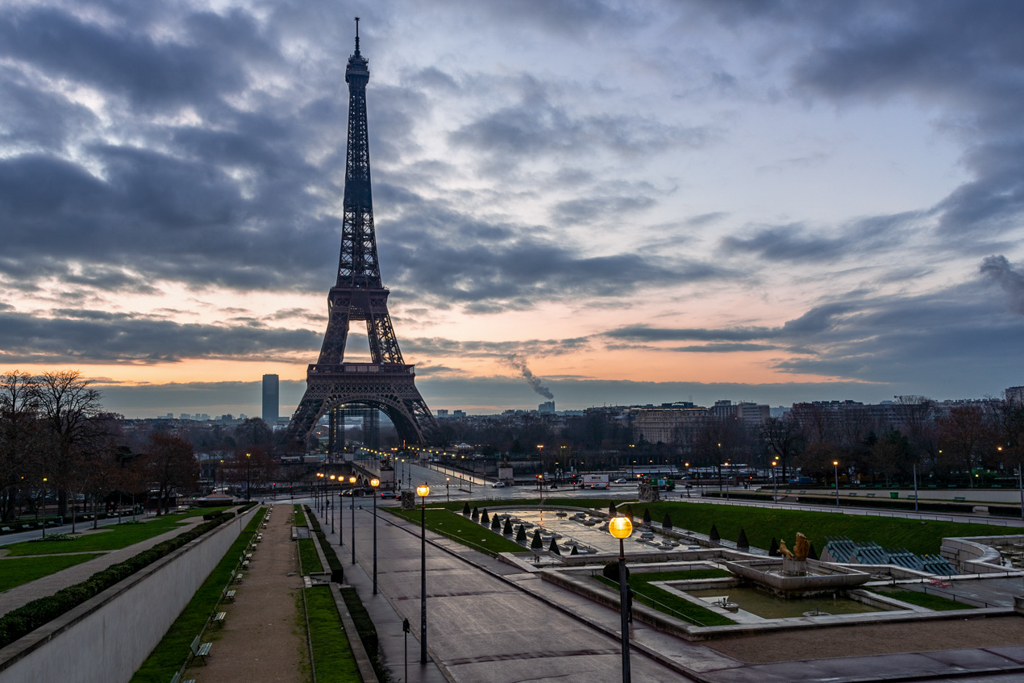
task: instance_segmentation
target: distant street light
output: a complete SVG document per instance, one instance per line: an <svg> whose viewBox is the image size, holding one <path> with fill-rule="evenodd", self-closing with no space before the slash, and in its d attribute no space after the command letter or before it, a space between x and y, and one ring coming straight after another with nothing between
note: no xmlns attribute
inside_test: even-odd
<svg viewBox="0 0 1024 683"><path fill-rule="evenodd" d="M773 459L772 463L772 470L773 492L773 502L777 502L777 486L776 471L777 461Z"/></svg>
<svg viewBox="0 0 1024 683"><path fill-rule="evenodd" d="M334 511L332 508L331 513L331 533L334 534L335 532L335 516ZM332 485L330 488L333 489L333 484L336 479L336 476L332 474L329 478ZM332 503L331 507L333 508L333 493L330 489L328 493L331 498ZM339 508L341 507L340 502L340 489L339 492Z"/></svg>
<svg viewBox="0 0 1024 683"><path fill-rule="evenodd" d="M839 495L839 485L838 464L837 460L833 462L835 473L835 487L836 505L838 508L840 504Z"/></svg>
<svg viewBox="0 0 1024 683"><path fill-rule="evenodd" d="M369 483L373 490L373 589L372 594L375 595L378 593L377 568L377 538L376 525L377 515L376 510L377 488L380 484L380 480L376 478L372 478Z"/></svg>
<svg viewBox="0 0 1024 683"><path fill-rule="evenodd" d="M629 517L618 516L611 519L609 525L609 531L611 535L619 540L619 574L622 654L622 683L630 683L629 624L629 616L630 608L629 601L628 570L626 566L623 541L632 534L632 523Z"/></svg>
<svg viewBox="0 0 1024 683"><path fill-rule="evenodd" d="M427 664L427 616L426 593L426 584L425 575L426 571L425 552L425 499L429 495L430 489L426 483L416 488L417 495L421 498L421 661L421 665Z"/></svg>
<svg viewBox="0 0 1024 683"><path fill-rule="evenodd" d="M246 498L247 502L250 501L250 491L251 483L250 485L251 457L251 453L246 453L247 463L247 475Z"/></svg>
<svg viewBox="0 0 1024 683"><path fill-rule="evenodd" d="M349 476L349 482L351 486L351 527L351 540L352 562L353 566L356 562L355 547L355 489L354 487L357 480L355 476Z"/></svg>

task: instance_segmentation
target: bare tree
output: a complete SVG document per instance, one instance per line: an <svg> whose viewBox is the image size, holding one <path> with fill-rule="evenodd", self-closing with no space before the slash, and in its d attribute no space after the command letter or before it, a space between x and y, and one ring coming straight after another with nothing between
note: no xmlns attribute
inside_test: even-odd
<svg viewBox="0 0 1024 683"><path fill-rule="evenodd" d="M986 424L982 410L972 406L952 408L948 417L939 420L939 442L944 461L958 468L966 469L971 488L974 486L973 470L984 461L987 451L992 449L992 432Z"/></svg>
<svg viewBox="0 0 1024 683"><path fill-rule="evenodd" d="M155 432L150 437L146 455L146 461L149 478L158 488L157 511L158 516L169 511L169 499L171 492L177 489L192 490L199 484L199 465L196 459L191 445L186 441L175 436Z"/></svg>
<svg viewBox="0 0 1024 683"><path fill-rule="evenodd" d="M26 487L37 486L41 480L43 467L42 463L47 451L46 436L38 420L38 381L27 373L15 371L0 375L0 518L7 522L17 516L17 502L20 496L27 493Z"/></svg>
<svg viewBox="0 0 1024 683"><path fill-rule="evenodd" d="M785 416L781 418L771 417L761 425L760 436L767 444L772 455L782 466L782 477L784 481L787 476L787 466L791 459L799 452L803 437L799 424L791 418Z"/></svg>

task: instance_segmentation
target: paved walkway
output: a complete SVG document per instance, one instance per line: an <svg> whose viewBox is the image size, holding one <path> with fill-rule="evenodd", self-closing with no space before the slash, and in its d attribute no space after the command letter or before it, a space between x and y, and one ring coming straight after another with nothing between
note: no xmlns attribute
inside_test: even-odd
<svg viewBox="0 0 1024 683"><path fill-rule="evenodd" d="M301 578L298 574L297 546L290 538L291 506L274 506L271 517L242 584L237 586L236 602L220 607L228 613L223 627L212 627L204 635L204 640L213 640L213 646L206 665L196 661L183 678L194 679L199 683L251 683L255 681L274 683L301 683L308 679L309 668L305 624L301 612Z"/></svg>
<svg viewBox="0 0 1024 683"><path fill-rule="evenodd" d="M192 525L203 523L201 516L185 518L182 524L170 531L121 549L107 552L103 555L94 559L13 588L0 594L0 615L22 606L38 598L49 596L62 589L86 580L95 573L129 558L164 541L183 533ZM0 559L1 569L5 560Z"/></svg>

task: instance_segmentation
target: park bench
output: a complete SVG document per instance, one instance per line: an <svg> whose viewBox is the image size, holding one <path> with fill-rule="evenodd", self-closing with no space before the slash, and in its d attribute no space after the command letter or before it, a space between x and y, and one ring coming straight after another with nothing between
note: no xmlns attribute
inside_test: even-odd
<svg viewBox="0 0 1024 683"><path fill-rule="evenodd" d="M855 497L859 494L856 492L848 492L848 496Z"/></svg>
<svg viewBox="0 0 1024 683"><path fill-rule="evenodd" d="M226 600L229 602L233 603L235 598L236 592L235 590L230 590L230 591L226 588L222 590L222 599Z"/></svg>
<svg viewBox="0 0 1024 683"><path fill-rule="evenodd" d="M195 683L195 680L193 679L182 681L180 672L176 672L172 678L170 683Z"/></svg>
<svg viewBox="0 0 1024 683"><path fill-rule="evenodd" d="M808 492L805 490L800 490L799 493L801 494L805 494Z"/></svg>
<svg viewBox="0 0 1024 683"><path fill-rule="evenodd" d="M0 527L0 532L5 533L9 533L13 530L9 527L3 526L5 527Z"/></svg>
<svg viewBox="0 0 1024 683"><path fill-rule="evenodd" d="M876 497L876 493L875 492L871 492L866 494L867 497Z"/></svg>
<svg viewBox="0 0 1024 683"><path fill-rule="evenodd" d="M906 496L909 499L917 499L917 495L915 494L910 494Z"/></svg>
<svg viewBox="0 0 1024 683"><path fill-rule="evenodd" d="M248 570L249 566L249 561L244 559L241 563L241 569L246 570Z"/></svg>
<svg viewBox="0 0 1024 683"><path fill-rule="evenodd" d="M966 498L961 496L958 496L953 499L956 502L965 502Z"/></svg>
<svg viewBox="0 0 1024 683"><path fill-rule="evenodd" d="M250 560L253 558L253 554L252 552L248 552L244 554L244 559L246 560Z"/></svg>
<svg viewBox="0 0 1024 683"><path fill-rule="evenodd" d="M205 667L206 661L206 657L210 655L210 651L212 647L212 643L210 642L200 644L200 637L197 635L193 640L190 647L192 658L201 657Z"/></svg>
<svg viewBox="0 0 1024 683"><path fill-rule="evenodd" d="M234 583L238 584L242 583L244 576L241 572L239 572L234 575L233 580Z"/></svg>
<svg viewBox="0 0 1024 683"><path fill-rule="evenodd" d="M213 616L211 618L211 624L217 624L223 627L226 617L226 612L218 612Z"/></svg>

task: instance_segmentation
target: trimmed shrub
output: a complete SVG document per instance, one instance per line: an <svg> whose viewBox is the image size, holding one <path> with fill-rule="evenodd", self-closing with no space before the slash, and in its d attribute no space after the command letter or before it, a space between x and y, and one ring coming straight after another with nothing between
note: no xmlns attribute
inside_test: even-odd
<svg viewBox="0 0 1024 683"><path fill-rule="evenodd" d="M817 561L819 559L812 542L809 547L808 558L809 559Z"/></svg>
<svg viewBox="0 0 1024 683"><path fill-rule="evenodd" d="M749 543L744 529L741 528L737 542L737 548L749 548Z"/></svg>
<svg viewBox="0 0 1024 683"><path fill-rule="evenodd" d="M479 520L481 524L486 526L490 524L490 518L485 508Z"/></svg>
<svg viewBox="0 0 1024 683"><path fill-rule="evenodd" d="M662 522L662 527L665 529L672 529L673 526L670 515L667 511Z"/></svg>
<svg viewBox="0 0 1024 683"><path fill-rule="evenodd" d="M555 539L554 536L548 549L549 551L554 553L558 555L562 555Z"/></svg>
<svg viewBox="0 0 1024 683"><path fill-rule="evenodd" d="M465 515L469 515L471 512L470 507L468 501L464 504L464 507L461 514Z"/></svg>
<svg viewBox="0 0 1024 683"><path fill-rule="evenodd" d="M347 607L355 625L358 634L366 650L379 680L383 681L390 680L389 675L381 660L378 637L374 624L354 587L343 587L341 592Z"/></svg>
<svg viewBox="0 0 1024 683"><path fill-rule="evenodd" d="M523 525L519 525L515 538L516 542L520 543L524 543L527 539L525 528Z"/></svg>
<svg viewBox="0 0 1024 683"><path fill-rule="evenodd" d="M651 525L652 520L649 509L645 508L643 516L643 524L647 526Z"/></svg>
<svg viewBox="0 0 1024 683"><path fill-rule="evenodd" d="M612 500L609 504L609 515L615 517L618 513L617 508L615 503Z"/></svg>
<svg viewBox="0 0 1024 683"><path fill-rule="evenodd" d="M721 539L717 526L713 524L710 531L709 536L709 540L713 542L719 542Z"/></svg>
<svg viewBox="0 0 1024 683"><path fill-rule="evenodd" d="M774 557L778 557L780 556L778 543L775 537L772 537L768 552L769 556Z"/></svg>
<svg viewBox="0 0 1024 683"><path fill-rule="evenodd" d="M578 555L578 548L574 545L571 550L570 555Z"/></svg>
<svg viewBox="0 0 1024 683"><path fill-rule="evenodd" d="M474 506L471 513L471 517L474 521L479 519L479 512L478 508Z"/></svg>
<svg viewBox="0 0 1024 683"><path fill-rule="evenodd" d="M603 576L608 579L617 583L619 582L619 566L618 562L610 562L605 565L602 570Z"/></svg>
<svg viewBox="0 0 1024 683"><path fill-rule="evenodd" d="M492 518L491 526L490 529L496 532L501 532L501 523L499 518L497 515Z"/></svg>
<svg viewBox="0 0 1024 683"><path fill-rule="evenodd" d="M503 534L509 536L513 535L514 531L510 521L507 517L503 530Z"/></svg>
<svg viewBox="0 0 1024 683"><path fill-rule="evenodd" d="M531 549L543 549L543 543L539 529L536 529L532 540L530 545ZM524 535L524 541L525 539L525 533Z"/></svg>

